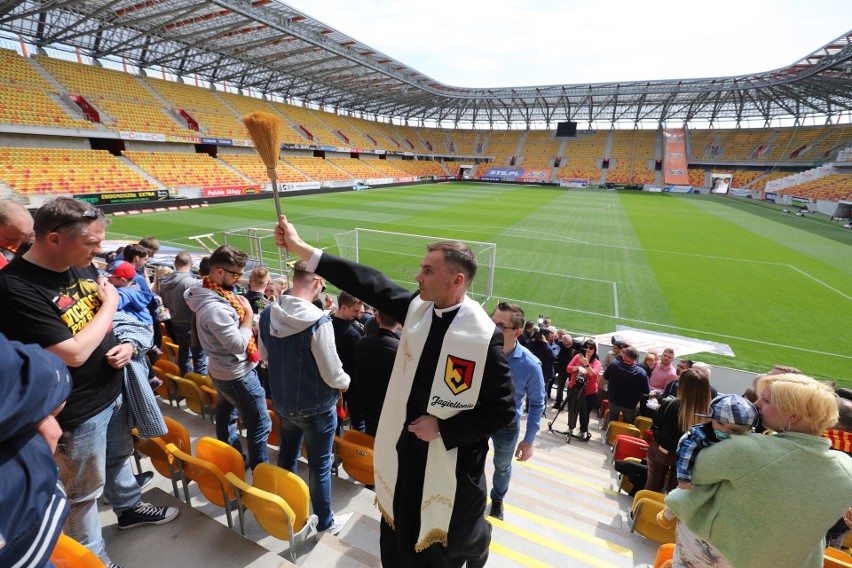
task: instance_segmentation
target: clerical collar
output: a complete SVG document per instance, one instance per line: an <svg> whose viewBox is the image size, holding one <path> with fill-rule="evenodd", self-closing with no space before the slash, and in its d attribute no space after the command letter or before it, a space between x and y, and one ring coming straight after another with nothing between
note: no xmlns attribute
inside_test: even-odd
<svg viewBox="0 0 852 568"><path fill-rule="evenodd" d="M463 302L454 305L446 308L441 308L433 307L434 314L442 318L444 313L450 312L456 310L460 308Z"/></svg>

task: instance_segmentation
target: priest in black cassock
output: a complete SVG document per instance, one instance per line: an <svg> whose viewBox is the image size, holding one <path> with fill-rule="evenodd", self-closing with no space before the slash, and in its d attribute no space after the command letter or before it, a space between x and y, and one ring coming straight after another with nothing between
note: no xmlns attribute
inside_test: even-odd
<svg viewBox="0 0 852 568"><path fill-rule="evenodd" d="M510 423L515 416L514 387L502 347L502 335L482 308L465 294L476 272L476 258L467 246L455 240L429 244L417 278L418 291L412 293L373 268L333 256L305 243L283 215L275 231L276 243L309 262L307 269L400 321L404 326L376 437L374 456L377 501L381 512L381 557L385 567L445 566L450 567L482 567L487 559L492 527L485 519L486 487L484 472L489 436Z"/></svg>

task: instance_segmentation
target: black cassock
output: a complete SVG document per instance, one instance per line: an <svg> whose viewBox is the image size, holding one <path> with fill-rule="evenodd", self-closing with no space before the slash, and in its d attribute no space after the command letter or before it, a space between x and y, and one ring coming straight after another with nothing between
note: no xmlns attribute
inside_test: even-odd
<svg viewBox="0 0 852 568"><path fill-rule="evenodd" d="M461 412L439 423L442 440L449 451L457 447L456 479L457 483L454 506L449 527L447 548L438 543L417 554L414 549L420 528L420 509L428 445L404 428L397 443L399 471L393 506L395 530L382 521L381 541L382 561L385 567L402 566L461 566L465 561L478 559L487 552L490 543L491 527L485 520L486 488L484 472L489 436L510 423L515 416L514 388L509 368L502 350L503 343L502 334L495 330L490 341L477 405L472 410ZM416 295L393 282L377 270L323 252L316 272L335 285L404 323L409 304ZM431 327L418 364L406 409L406 425L425 414L444 337L458 309L439 316L433 311Z"/></svg>

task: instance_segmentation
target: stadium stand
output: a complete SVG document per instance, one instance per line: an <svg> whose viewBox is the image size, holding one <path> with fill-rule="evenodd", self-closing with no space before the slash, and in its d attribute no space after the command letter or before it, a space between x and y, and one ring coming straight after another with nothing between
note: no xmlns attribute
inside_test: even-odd
<svg viewBox="0 0 852 568"><path fill-rule="evenodd" d="M411 175L420 176L444 176L448 174L444 170L439 162L427 160L405 160L393 159L389 161L396 167L406 172Z"/></svg>
<svg viewBox="0 0 852 568"><path fill-rule="evenodd" d="M202 136L243 140L249 139L248 132L233 111L209 89L149 77L142 79L164 99L176 107L183 110L198 122Z"/></svg>
<svg viewBox="0 0 852 568"><path fill-rule="evenodd" d="M321 111L311 111L317 116L321 118L336 134L344 139L344 143L355 148L360 148L373 149L377 147L375 143L371 142L341 117L333 113Z"/></svg>
<svg viewBox="0 0 852 568"><path fill-rule="evenodd" d="M175 136L199 136L197 132L179 126L177 122L165 114L163 104L134 76L118 71L71 62L36 54L35 59L72 94L82 95L102 112L101 119L103 124L112 130L167 134Z"/></svg>
<svg viewBox="0 0 852 568"><path fill-rule="evenodd" d="M453 153L469 156L477 155L481 153L481 145L485 136L484 132L468 130L445 130L446 138L453 144L448 144L449 150Z"/></svg>
<svg viewBox="0 0 852 568"><path fill-rule="evenodd" d="M263 100L257 98L225 92L217 93L223 100L237 111L241 117L254 112L266 112L277 113L276 109ZM304 144L306 139L294 130L287 120L282 120L282 126L280 130L281 142L291 144Z"/></svg>
<svg viewBox="0 0 852 568"><path fill-rule="evenodd" d="M276 102L271 102L272 106L282 114L294 125L297 132L301 132L306 140L311 140L316 144L332 146L341 146L344 144L343 140L336 135L318 118L312 113L310 109ZM301 143L305 143L304 139Z"/></svg>
<svg viewBox="0 0 852 568"><path fill-rule="evenodd" d="M628 158L618 158L611 162L607 172L607 181L612 183L637 184L654 183L656 179L655 172L649 168L649 160L631 160Z"/></svg>
<svg viewBox="0 0 852 568"><path fill-rule="evenodd" d="M29 65L27 61L14 51L0 48L0 123L6 123L67 128L95 129L95 125L86 120L72 118L52 97L60 96L52 86Z"/></svg>
<svg viewBox="0 0 852 568"><path fill-rule="evenodd" d="M247 182L207 154L196 154L169 152L153 152L127 151L124 155L145 171L165 185L171 187L238 185L242 185Z"/></svg>
<svg viewBox="0 0 852 568"><path fill-rule="evenodd" d="M16 191L23 194L32 193L65 193L76 194L98 192L111 192L153 190L158 189L141 176L105 150L21 148L0 148L0 179Z"/></svg>
<svg viewBox="0 0 852 568"><path fill-rule="evenodd" d="M491 131L487 141L487 145L482 153L489 155L494 156L494 165L504 166L509 165L509 159L513 156L518 156L518 149L525 131L513 130L507 131Z"/></svg>
<svg viewBox="0 0 852 568"><path fill-rule="evenodd" d="M282 160L306 175L318 181L322 181L345 180L352 179L352 176L339 169L323 158L300 156L282 156Z"/></svg>
<svg viewBox="0 0 852 568"><path fill-rule="evenodd" d="M370 167L378 171L382 175L378 177L390 177L397 178L409 176L410 174L396 166L396 160L368 159L363 161L371 166Z"/></svg>
<svg viewBox="0 0 852 568"><path fill-rule="evenodd" d="M257 155L253 154L241 154L219 153L217 157L242 174L256 183L261 184L268 182L266 167ZM278 168L278 183L294 183L312 181L287 164L279 161Z"/></svg>
<svg viewBox="0 0 852 568"><path fill-rule="evenodd" d="M745 187L752 182L766 173L762 171L744 170L736 170L733 172L732 187L741 188Z"/></svg>
<svg viewBox="0 0 852 568"><path fill-rule="evenodd" d="M367 179L380 177L377 171L369 166L366 161L350 158L329 158L328 161L350 175L354 178Z"/></svg>
<svg viewBox="0 0 852 568"><path fill-rule="evenodd" d="M421 139L418 133L421 129L416 129L410 126L398 125L393 125L392 128L402 139L403 144L410 147L407 150L419 153L434 153L434 150L430 150Z"/></svg>
<svg viewBox="0 0 852 568"><path fill-rule="evenodd" d="M772 172L752 184L749 189L756 191L763 191L765 187L768 182L788 176L791 172Z"/></svg>
<svg viewBox="0 0 852 568"><path fill-rule="evenodd" d="M523 157L522 165L528 168L546 168L553 167L553 159L558 155L564 139L560 139L554 138L554 131L550 130L529 130L520 153Z"/></svg>
<svg viewBox="0 0 852 568"><path fill-rule="evenodd" d="M776 193L821 200L830 200L835 201L852 198L852 174L832 174L822 178L809 181L805 183L793 186L777 191Z"/></svg>
<svg viewBox="0 0 852 568"><path fill-rule="evenodd" d="M695 160L712 160L717 157L721 150L718 138L718 131L714 130L690 130L688 132L688 137L691 148L691 157Z"/></svg>
<svg viewBox="0 0 852 568"><path fill-rule="evenodd" d="M689 185L696 187L701 187L705 186L705 170L698 168L688 168L687 172L689 180Z"/></svg>
<svg viewBox="0 0 852 568"><path fill-rule="evenodd" d="M478 164L473 174L473 177L478 178L482 176L492 167L496 167L498 165L494 162L483 162Z"/></svg>
<svg viewBox="0 0 852 568"><path fill-rule="evenodd" d="M597 163L595 158L587 157L572 157L567 160L563 160L562 165L559 169L556 175L557 179L573 179L588 180L592 182L596 182L600 180L602 172L601 168L596 165Z"/></svg>

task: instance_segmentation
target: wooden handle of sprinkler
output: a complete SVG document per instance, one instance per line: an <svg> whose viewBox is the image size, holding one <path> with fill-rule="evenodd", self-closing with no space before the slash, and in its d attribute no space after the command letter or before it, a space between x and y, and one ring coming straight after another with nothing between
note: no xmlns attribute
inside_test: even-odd
<svg viewBox="0 0 852 568"><path fill-rule="evenodd" d="M277 183L277 168L267 168L267 173L269 178L271 182L273 193L274 203L277 215L276 219L281 217L281 209L279 199Z"/></svg>
<svg viewBox="0 0 852 568"><path fill-rule="evenodd" d="M277 168L268 168L267 171L272 186L274 203L277 215L276 219L280 220L282 214L281 209L278 192L277 179ZM285 246L284 253L285 263L289 253Z"/></svg>

